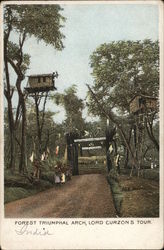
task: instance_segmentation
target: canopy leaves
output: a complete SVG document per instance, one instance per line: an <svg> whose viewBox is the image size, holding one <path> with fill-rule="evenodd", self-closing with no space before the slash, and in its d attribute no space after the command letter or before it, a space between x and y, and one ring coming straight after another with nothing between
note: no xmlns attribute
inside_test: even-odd
<svg viewBox="0 0 164 250"><path fill-rule="evenodd" d="M73 132L71 131L82 132L84 129L84 124L85 126L84 120L82 116L82 112L84 108L84 104L82 99L80 99L77 95L77 89L76 85L72 85L72 86L66 89L63 94L59 94L59 93L54 96L54 100L57 105L62 105L64 108L66 113L66 117L65 122L66 131Z"/></svg>
<svg viewBox="0 0 164 250"><path fill-rule="evenodd" d="M65 19L60 13L63 9L58 5L6 5L4 13L5 25L4 30L5 28L5 30L6 35L9 28L10 27L19 33L24 33L30 36L35 36L39 41L42 40L47 44L51 44L53 46L57 49L60 50L64 48L62 40L64 37L60 30L63 26Z"/></svg>
<svg viewBox="0 0 164 250"><path fill-rule="evenodd" d="M159 82L159 46L157 41L153 42L150 40L145 40L143 41L124 41L112 42L108 44L103 44L98 48L93 53L90 58L91 59L90 64L92 69L92 73L94 80L94 84L93 89L95 93L99 99L101 103L107 110L115 107L118 111L129 112L129 101L137 94L143 94L151 96L158 96ZM90 97L89 106L91 111L95 113L97 110L91 95Z"/></svg>

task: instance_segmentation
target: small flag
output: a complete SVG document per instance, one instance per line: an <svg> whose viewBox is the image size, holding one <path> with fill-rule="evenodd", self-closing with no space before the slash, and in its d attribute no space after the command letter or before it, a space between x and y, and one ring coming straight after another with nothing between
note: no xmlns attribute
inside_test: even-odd
<svg viewBox="0 0 164 250"><path fill-rule="evenodd" d="M45 158L45 151L41 156L41 160L42 162Z"/></svg>
<svg viewBox="0 0 164 250"><path fill-rule="evenodd" d="M32 151L32 154L30 158L29 158L32 163L34 159L34 153Z"/></svg>
<svg viewBox="0 0 164 250"><path fill-rule="evenodd" d="M113 148L112 143L109 147L110 154L111 152L112 154Z"/></svg>
<svg viewBox="0 0 164 250"><path fill-rule="evenodd" d="M56 155L58 155L59 151L59 146L57 146L56 149Z"/></svg>

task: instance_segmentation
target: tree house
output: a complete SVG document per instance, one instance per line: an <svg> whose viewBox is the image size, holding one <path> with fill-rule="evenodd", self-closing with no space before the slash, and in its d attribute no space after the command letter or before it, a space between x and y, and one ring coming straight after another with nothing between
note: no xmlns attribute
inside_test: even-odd
<svg viewBox="0 0 164 250"><path fill-rule="evenodd" d="M157 109L157 98L149 96L141 95L137 95L133 97L130 102L130 113L131 113L138 115L136 114L143 113L149 111L153 111Z"/></svg>
<svg viewBox="0 0 164 250"><path fill-rule="evenodd" d="M145 124L148 122L145 119L145 117L147 117L157 110L157 100L159 99L151 96L141 95L135 95L131 100L129 103L130 109L130 113L132 113L135 119L135 123L133 128L134 136L135 153L139 163L139 170L143 163L144 159L143 158L144 142L145 134Z"/></svg>
<svg viewBox="0 0 164 250"><path fill-rule="evenodd" d="M47 92L51 90L56 90L55 83L55 76L56 78L58 77L58 73L56 71L55 73L49 74L44 74L32 75L28 76L28 82L27 86L29 86L25 88L28 93L45 92Z"/></svg>
<svg viewBox="0 0 164 250"><path fill-rule="evenodd" d="M34 98L35 107L36 113L37 136L37 141L36 158L40 160L43 152L42 141L42 134L45 118L44 113L45 115L45 109L46 103L48 96L49 91L56 90L55 83L55 78L59 77L57 72L53 72L52 74L42 74L32 75L28 76L28 81L27 86L25 89L27 93L28 96ZM39 105L43 106L42 107L42 112L40 116L40 114ZM44 101L41 103L42 98Z"/></svg>

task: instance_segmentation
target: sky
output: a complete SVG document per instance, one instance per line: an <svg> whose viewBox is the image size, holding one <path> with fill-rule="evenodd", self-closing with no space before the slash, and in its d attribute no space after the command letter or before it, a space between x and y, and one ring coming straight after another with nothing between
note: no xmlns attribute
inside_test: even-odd
<svg viewBox="0 0 164 250"><path fill-rule="evenodd" d="M78 4L62 4L63 10L61 13L66 19L62 33L66 36L63 41L65 48L60 52L55 50L52 46L46 45L42 42L38 43L34 37L27 40L24 47L24 52L31 55L31 61L29 70L27 71L27 75L34 74L38 74L51 73L58 70L59 77L56 81L57 92L61 93L73 84L77 84L78 95L80 98L85 99L87 90L86 83L93 85L93 79L91 75L90 60L90 56L97 47L104 43L110 43L111 41L126 40L143 40L145 39L158 40L158 24L159 20L158 7L157 5L149 4L94 4L91 5L87 4L76 5ZM58 115L55 115L54 120L59 123L64 119L65 115L64 109L55 105L51 102L47 102L47 109L51 110L55 112L59 111ZM94 118L88 116L86 109L83 115L87 120L91 120ZM12 40L16 39L13 33ZM27 83L27 78L25 80Z"/></svg>

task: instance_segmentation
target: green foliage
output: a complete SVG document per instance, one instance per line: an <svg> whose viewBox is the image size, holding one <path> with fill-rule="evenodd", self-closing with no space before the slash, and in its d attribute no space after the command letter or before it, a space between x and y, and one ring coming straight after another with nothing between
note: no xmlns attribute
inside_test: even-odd
<svg viewBox="0 0 164 250"><path fill-rule="evenodd" d="M47 171L43 173L42 176L42 180L44 180L50 182L52 184L54 184L54 171Z"/></svg>
<svg viewBox="0 0 164 250"><path fill-rule="evenodd" d="M18 187L5 187L4 192L5 196L4 194L4 203L6 203L16 200L27 197L29 197L27 196L37 193L33 190L29 190L28 188L28 190L24 188Z"/></svg>
<svg viewBox="0 0 164 250"><path fill-rule="evenodd" d="M56 146L60 146L59 155L59 157L63 157L64 155L66 141L65 143L65 128L64 124L56 124L54 120L55 112L47 111L46 111L44 116L45 122L43 128L42 143L42 147L43 151L49 150L49 156L46 162L44 162L43 167L44 169L44 165L46 170L50 169L55 166L57 159L55 153ZM27 121L26 128L26 148L27 164L28 164L27 168L29 173L33 171L33 167L29 159L34 151L36 154L37 144L37 133L36 118L36 114L33 102L28 100L27 104L26 121ZM10 149L9 130L8 118L7 109L5 109L4 116L5 117L4 121L4 125L5 159L5 167L9 166L8 165ZM20 144L18 144L21 139L21 120L20 123L17 129L16 134L15 157L16 163L15 171L17 171L17 165L19 161L20 151ZM41 114L40 119L42 115L42 111Z"/></svg>
<svg viewBox="0 0 164 250"><path fill-rule="evenodd" d="M114 167L113 167L110 172L109 174L109 178L111 178L116 181L118 180L119 175L117 169Z"/></svg>
<svg viewBox="0 0 164 250"><path fill-rule="evenodd" d="M117 180L114 176L112 178L112 176L108 176L108 181L110 185L113 197L115 207L118 214L119 215L120 215L122 202L124 197L123 193L120 186L119 185L118 181ZM113 174L115 175L114 172ZM110 174L112 175L112 173Z"/></svg>
<svg viewBox="0 0 164 250"><path fill-rule="evenodd" d="M8 121L10 130L8 130L10 136L9 145L10 151L5 158L5 163L8 162L9 157L9 167L14 169L15 165L15 155L20 155L20 162L19 166L20 171L24 171L25 167L25 151L26 115L25 98L22 87L22 82L25 76L26 71L30 63L30 56L23 53L24 44L28 37L34 36L38 41L42 40L47 44L52 45L55 49L60 50L64 48L62 40L64 36L61 31L65 19L60 13L63 9L58 5L29 5L9 4L4 6L4 48L5 82L5 94L8 104L8 115L9 119ZM14 91L14 86L11 90L10 77L11 71L8 65L9 63L16 75L16 81L13 85L17 87L18 99L16 115L14 115L12 108L12 99ZM17 40L17 44L12 42L10 37L14 34ZM32 136L30 133L29 137L27 134L27 146ZM46 135L48 138L49 129L47 129ZM50 139L45 138L43 140L47 140L46 145ZM17 144L15 148L15 140ZM35 141L36 137L32 139ZM20 116L21 118L19 122ZM52 121L50 124L52 125ZM7 138L6 136L5 142Z"/></svg>
<svg viewBox="0 0 164 250"><path fill-rule="evenodd" d="M127 144L129 145L135 156L134 139L134 135L131 130L136 123L135 118L130 112L130 100L136 95L143 95L155 97L158 97L159 85L159 46L158 41L152 41L147 39L143 41L122 41L112 42L108 44L103 44L94 51L90 58L90 63L92 70L92 75L94 80L92 89L94 93L88 92L88 104L89 112L102 118L104 118L104 113L110 114L110 123L114 122L119 127L118 131L119 135L117 141L118 152L122 154L127 155L125 151ZM150 144L153 151L155 146L158 151L158 125L156 126L159 116L152 112L149 116L149 133L147 136L146 123L144 125L145 132L142 150L143 156ZM121 128L127 140L125 144L125 139L122 139L122 133L119 132ZM131 153L125 160L125 163L131 157ZM148 117L147 112L143 116ZM150 150L146 153L149 154ZM151 145L153 141L153 146Z"/></svg>
<svg viewBox="0 0 164 250"><path fill-rule="evenodd" d="M24 33L30 36L34 36L39 40L37 41L43 40L46 44L50 44L59 50L63 49L63 45L62 40L64 37L60 30L63 26L65 19L60 13L63 9L58 5L7 5L6 4L4 13L5 25L5 33L8 29L8 25L11 25L14 30L18 33Z"/></svg>
<svg viewBox="0 0 164 250"><path fill-rule="evenodd" d="M89 135L89 136L94 137L103 137L105 135L106 127L106 119L99 119L101 120L97 121L86 122L86 126L85 127L87 133L88 131Z"/></svg>
<svg viewBox="0 0 164 250"><path fill-rule="evenodd" d="M47 164L51 164L51 160L54 161L55 151L56 146L59 145L61 150L62 147L62 153L60 149L60 154L64 155L65 144L64 131L65 133L63 126L55 123L54 120L55 112L47 111L45 111L44 118L44 124L42 134L42 148L44 152L48 148L50 152L49 158ZM32 102L28 104L27 121L27 132L26 136L27 146L27 151L28 159L33 151L37 152L36 151L37 143L37 133L36 116L36 112L34 108L33 104ZM42 121L42 112L40 112L40 124Z"/></svg>
<svg viewBox="0 0 164 250"><path fill-rule="evenodd" d="M20 69L23 74L27 73L26 72L26 71L29 67L30 61L30 55L26 54L21 55L20 49L18 45L17 44L10 41L8 43L8 48L7 46L8 52L8 56L12 61L16 61L18 63L20 59L21 56L23 57L22 64L21 62Z"/></svg>
<svg viewBox="0 0 164 250"><path fill-rule="evenodd" d="M91 60L90 64L92 69L92 73L94 80L94 84L93 89L100 102L106 110L114 108L121 112L129 112L129 102L132 97L137 94L143 94L151 96L158 96L159 82L159 46L157 41L153 42L150 40L145 40L143 41L123 41L113 42L109 44L102 44L91 56ZM93 97L89 94L89 110L94 114L101 114L94 102Z"/></svg>
<svg viewBox="0 0 164 250"><path fill-rule="evenodd" d="M12 175L9 171L5 170L5 182L4 197L4 201L5 203L20 199L33 195L39 192L47 189L53 187L54 181L53 183L54 173L53 171L49 171L43 172L43 175L39 181L32 184L29 181L29 180L25 174L24 176L17 174Z"/></svg>
<svg viewBox="0 0 164 250"><path fill-rule="evenodd" d="M85 124L84 120L82 116L82 112L84 108L84 104L82 99L80 99L77 95L77 87L76 85L72 85L72 86L65 90L64 93L65 94L56 94L53 99L57 105L63 105L66 112L65 127L66 131L82 132L84 130Z"/></svg>

